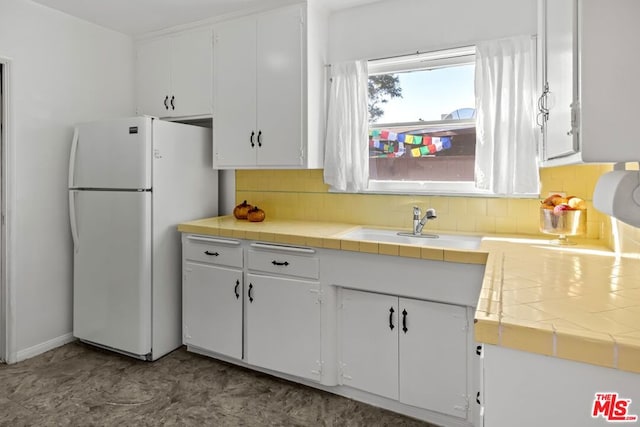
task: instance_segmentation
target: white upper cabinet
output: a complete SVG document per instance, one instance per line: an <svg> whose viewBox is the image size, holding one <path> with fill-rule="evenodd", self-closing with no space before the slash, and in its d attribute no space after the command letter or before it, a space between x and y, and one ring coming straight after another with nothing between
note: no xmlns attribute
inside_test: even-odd
<svg viewBox="0 0 640 427"><path fill-rule="evenodd" d="M297 8L264 15L257 20L257 49L256 53L257 99L257 109L256 126L259 134L259 148L256 152L258 164L265 166L291 165L303 166L304 158L303 136L304 109L302 101L304 97L303 86L303 75L306 64L303 60L304 22L303 10ZM310 102L320 102L320 99L315 99Z"/></svg>
<svg viewBox="0 0 640 427"><path fill-rule="evenodd" d="M170 73L170 69L168 59L168 51L170 43L167 39L155 39L138 45L136 59L136 113L162 117L169 114Z"/></svg>
<svg viewBox="0 0 640 427"><path fill-rule="evenodd" d="M539 32L541 36L543 66L542 79L543 93L539 103L541 114L548 110L548 117L543 126L544 136L541 159L543 167L588 162L613 162L636 161L640 158L640 150L624 124L635 122L635 105L640 97L640 85L635 83L640 72L640 58L635 53L640 32L636 21L640 15L640 3L636 0L614 0L603 3L596 0L540 0Z"/></svg>
<svg viewBox="0 0 640 427"><path fill-rule="evenodd" d="M136 74L136 84L137 114L142 114L160 117L211 117L212 109L211 97L212 87L212 30L206 29L191 30L140 42L137 47Z"/></svg>
<svg viewBox="0 0 640 427"><path fill-rule="evenodd" d="M326 15L305 5L298 5L219 23L214 27L213 120L213 165L218 168L322 168L324 134L324 96L326 76Z"/></svg>
<svg viewBox="0 0 640 427"><path fill-rule="evenodd" d="M214 166L255 166L257 141L255 127L256 129L256 31L255 18L251 17L220 24L214 29L214 76L213 80L214 102L213 138L214 142L213 161Z"/></svg>
<svg viewBox="0 0 640 427"><path fill-rule="evenodd" d="M547 14L545 24L547 29L546 38L546 63L547 63L545 87L553 88L553 91L545 95L549 115L546 125L546 131L545 160L557 158L574 154L578 151L577 147L578 137L574 138L571 128L571 107L574 101L574 94L577 94L577 70L574 66L574 40L573 29L576 18L572 0L550 1L546 6Z"/></svg>

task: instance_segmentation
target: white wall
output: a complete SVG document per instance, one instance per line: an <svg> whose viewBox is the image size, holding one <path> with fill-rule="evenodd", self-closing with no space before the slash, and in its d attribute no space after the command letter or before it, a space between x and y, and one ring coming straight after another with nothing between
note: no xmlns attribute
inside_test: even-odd
<svg viewBox="0 0 640 427"><path fill-rule="evenodd" d="M387 0L334 13L330 19L330 62L359 59L368 59L469 45L481 40L487 40L522 34L536 34L537 11L536 0Z"/></svg>
<svg viewBox="0 0 640 427"><path fill-rule="evenodd" d="M10 255L12 259L16 328L15 332L18 355L28 356L36 349L42 349L42 344L67 336L72 332L72 247L68 222L67 181L68 156L73 124L82 121L129 115L134 113L133 86L133 42L130 37L77 19L26 0L1 0L0 5L0 56L10 58L12 62L10 89L14 156L14 209L9 220L16 243Z"/></svg>

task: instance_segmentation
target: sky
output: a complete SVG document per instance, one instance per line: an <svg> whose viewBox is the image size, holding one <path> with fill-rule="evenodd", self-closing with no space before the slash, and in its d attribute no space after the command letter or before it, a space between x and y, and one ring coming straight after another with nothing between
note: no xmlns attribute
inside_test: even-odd
<svg viewBox="0 0 640 427"><path fill-rule="evenodd" d="M375 122L378 124L421 121L440 120L442 116L450 113L460 108L474 108L475 104L474 83L474 65L464 65L460 66L421 71L398 73L403 97L390 100L381 106L385 113Z"/></svg>

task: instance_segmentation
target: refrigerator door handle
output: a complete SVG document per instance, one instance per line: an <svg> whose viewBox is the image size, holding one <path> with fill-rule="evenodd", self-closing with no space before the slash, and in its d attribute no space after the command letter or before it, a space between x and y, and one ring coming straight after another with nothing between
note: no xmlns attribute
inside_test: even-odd
<svg viewBox="0 0 640 427"><path fill-rule="evenodd" d="M74 185L75 172L75 168L77 149L78 142L79 136L79 132L77 127L75 127L72 142L70 154L69 166L69 170L68 185L71 189Z"/></svg>
<svg viewBox="0 0 640 427"><path fill-rule="evenodd" d="M76 215L75 190L70 190L69 193L69 213L71 230L74 248L74 251L77 252L78 251L79 239L77 227Z"/></svg>

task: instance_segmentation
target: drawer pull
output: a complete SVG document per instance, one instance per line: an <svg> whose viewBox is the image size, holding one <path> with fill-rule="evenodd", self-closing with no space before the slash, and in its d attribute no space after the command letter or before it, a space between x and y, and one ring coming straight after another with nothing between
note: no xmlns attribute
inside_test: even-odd
<svg viewBox="0 0 640 427"><path fill-rule="evenodd" d="M282 262L279 262L275 260L273 260L272 263L273 265L280 266L287 266L290 264L286 261Z"/></svg>
<svg viewBox="0 0 640 427"><path fill-rule="evenodd" d="M394 329L393 320L393 316L394 310L392 306L389 311L390 312L389 317L389 324L390 330L392 330Z"/></svg>
<svg viewBox="0 0 640 427"><path fill-rule="evenodd" d="M248 297L251 304L253 302L252 291L253 287L251 283L250 284L248 290Z"/></svg>
<svg viewBox="0 0 640 427"><path fill-rule="evenodd" d="M207 251L203 252L207 255L212 256L219 256L219 253L217 252L211 252L207 250Z"/></svg>
<svg viewBox="0 0 640 427"><path fill-rule="evenodd" d="M237 299L238 299L240 295L238 291L239 285L239 280L236 280L236 284L234 290L235 295Z"/></svg>
<svg viewBox="0 0 640 427"><path fill-rule="evenodd" d="M405 333L409 330L408 329L406 325L406 321L407 317L408 314L406 310L403 310L402 314L403 316L403 328L402 328L404 333Z"/></svg>

